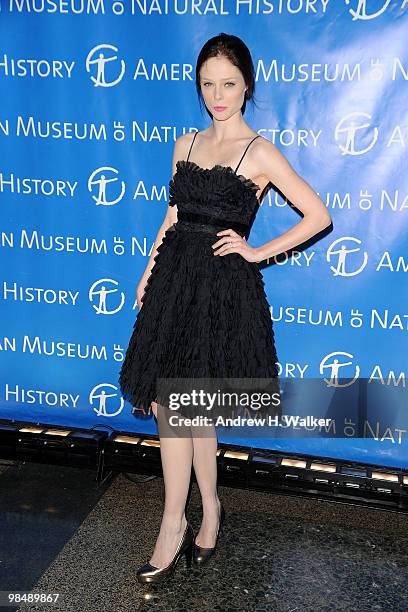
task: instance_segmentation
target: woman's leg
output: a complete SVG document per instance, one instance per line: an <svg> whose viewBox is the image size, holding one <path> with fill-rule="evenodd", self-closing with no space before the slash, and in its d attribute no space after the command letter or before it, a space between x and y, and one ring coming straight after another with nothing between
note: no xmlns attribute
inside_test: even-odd
<svg viewBox="0 0 408 612"><path fill-rule="evenodd" d="M203 514L203 520L199 531L195 539L197 545L208 548L213 547L215 543L219 519L220 503L217 493L217 465L216 454L218 445L217 440L216 431L214 426L192 426L191 430L193 438L193 465L202 500Z"/></svg>
<svg viewBox="0 0 408 612"><path fill-rule="evenodd" d="M158 405L154 402L151 407L157 419L160 441L160 449L165 489L165 505L160 530L150 562L154 566L162 568L167 566L173 558L177 547L183 535L187 522L185 514L185 507L190 483L193 453L193 445L189 427L185 427L182 432L172 432L168 422L169 412L164 406Z"/></svg>

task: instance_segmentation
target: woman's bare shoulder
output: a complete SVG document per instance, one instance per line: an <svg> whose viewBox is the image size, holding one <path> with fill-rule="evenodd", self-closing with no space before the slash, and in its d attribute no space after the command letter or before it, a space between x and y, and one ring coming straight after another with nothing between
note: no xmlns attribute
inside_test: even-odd
<svg viewBox="0 0 408 612"><path fill-rule="evenodd" d="M175 142L174 147L174 152L173 157L176 161L181 159L185 159L187 156L189 148L192 143L194 136L196 132L194 131L192 132L187 132L178 136Z"/></svg>
<svg viewBox="0 0 408 612"><path fill-rule="evenodd" d="M285 156L274 143L261 135L251 145L253 159L261 166L275 164L287 164L289 163Z"/></svg>
<svg viewBox="0 0 408 612"><path fill-rule="evenodd" d="M260 134L256 134L258 137L251 146L267 153L272 153L276 151L278 151L277 147L269 140Z"/></svg>

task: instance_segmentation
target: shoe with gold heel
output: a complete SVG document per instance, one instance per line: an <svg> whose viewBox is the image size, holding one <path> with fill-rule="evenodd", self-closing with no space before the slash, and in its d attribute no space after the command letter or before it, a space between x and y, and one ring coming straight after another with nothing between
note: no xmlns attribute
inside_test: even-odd
<svg viewBox="0 0 408 612"><path fill-rule="evenodd" d="M192 552L192 547L194 539L194 532L191 525L188 521L184 533L184 534L177 548L175 555L169 565L164 568L158 568L152 565L148 562L138 568L136 575L139 582L143 584L155 584L163 581L169 578L173 573L180 558L185 554L186 560L187 568L191 568Z"/></svg>
<svg viewBox="0 0 408 612"><path fill-rule="evenodd" d="M221 502L220 509L219 525L218 527L216 537L215 546L211 548L200 547L200 546L196 544L195 539L193 540L192 554L193 561L196 566L201 566L208 562L210 558L214 556L216 549L219 534L223 523L225 518L225 511L223 506Z"/></svg>

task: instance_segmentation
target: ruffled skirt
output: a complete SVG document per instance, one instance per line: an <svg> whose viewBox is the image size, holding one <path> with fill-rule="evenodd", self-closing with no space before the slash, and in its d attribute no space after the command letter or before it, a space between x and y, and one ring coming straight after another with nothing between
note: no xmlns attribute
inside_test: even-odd
<svg viewBox="0 0 408 612"><path fill-rule="evenodd" d="M148 413L151 403L157 400L156 382L158 378L277 378L277 359L272 320L264 289L264 281L257 263L247 262L238 252L216 257L211 246L220 238L207 231L194 231L178 222L167 230L154 258L155 262L145 288L141 308L135 321L119 377L120 388L123 396L133 407L132 412L135 416Z"/></svg>

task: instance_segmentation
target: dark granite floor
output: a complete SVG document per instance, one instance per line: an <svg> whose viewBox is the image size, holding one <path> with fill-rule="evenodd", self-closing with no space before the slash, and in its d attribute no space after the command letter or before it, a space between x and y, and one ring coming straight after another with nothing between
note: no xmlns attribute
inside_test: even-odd
<svg viewBox="0 0 408 612"><path fill-rule="evenodd" d="M122 474L102 489L98 489L91 471L28 464L12 465L0 467L0 591L10 590L61 593L57 606L21 606L20 610L71 612L177 610L313 612L319 611L408 611L408 521L405 515L325 502L219 487L219 493L226 510L226 520L220 538L216 557L204 568L187 570L181 560L175 574L166 585L145 588L135 580L135 569L149 559L160 526L163 498L163 480L157 479L137 485ZM188 515L197 530L201 521L199 491L194 483Z"/></svg>

